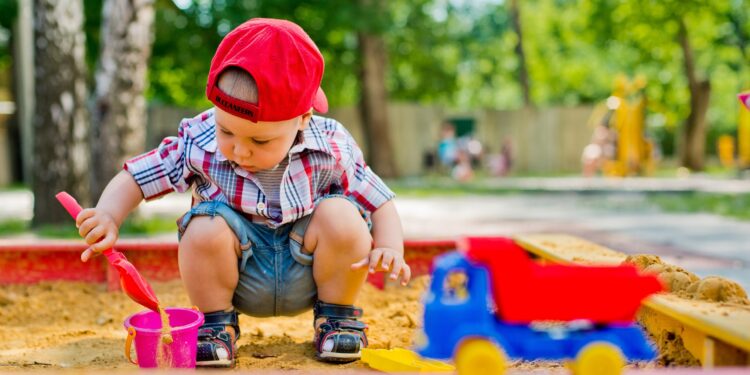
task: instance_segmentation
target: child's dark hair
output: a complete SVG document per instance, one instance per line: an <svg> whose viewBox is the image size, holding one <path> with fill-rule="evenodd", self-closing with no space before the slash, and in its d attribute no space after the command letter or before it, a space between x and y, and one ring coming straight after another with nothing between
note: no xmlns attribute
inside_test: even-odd
<svg viewBox="0 0 750 375"><path fill-rule="evenodd" d="M228 67L219 75L217 85L224 93L236 99L251 103L257 103L258 99L258 94L257 85L255 80L249 72L237 67Z"/></svg>

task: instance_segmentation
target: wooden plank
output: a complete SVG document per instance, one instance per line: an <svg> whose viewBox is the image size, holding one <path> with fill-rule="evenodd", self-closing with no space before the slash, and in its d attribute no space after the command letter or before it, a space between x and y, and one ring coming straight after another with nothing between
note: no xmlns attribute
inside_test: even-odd
<svg viewBox="0 0 750 375"><path fill-rule="evenodd" d="M750 306L727 304L681 298L671 294L663 293L644 300L644 305L649 309L668 318L683 327L675 330L685 333L685 348L705 365L747 365L750 351ZM573 236L553 234L515 236L516 241L529 252L544 259L562 263L593 264L620 264L626 258L625 254L610 249ZM655 323L649 330L656 329L663 321L658 318L650 320Z"/></svg>

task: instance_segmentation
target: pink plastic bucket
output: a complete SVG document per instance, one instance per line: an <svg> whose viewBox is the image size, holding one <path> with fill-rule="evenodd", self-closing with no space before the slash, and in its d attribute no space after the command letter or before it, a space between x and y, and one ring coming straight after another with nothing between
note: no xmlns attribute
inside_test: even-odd
<svg viewBox="0 0 750 375"><path fill-rule="evenodd" d="M161 319L159 314L150 310L143 311L130 316L125 320L124 325L128 333L125 350L126 357L133 363L142 368L194 368L196 361L197 338L198 328L204 323L204 315L199 311L193 309L179 308L165 308L169 319L173 341L171 344L161 344ZM131 359L130 346L134 341L137 358L137 362Z"/></svg>

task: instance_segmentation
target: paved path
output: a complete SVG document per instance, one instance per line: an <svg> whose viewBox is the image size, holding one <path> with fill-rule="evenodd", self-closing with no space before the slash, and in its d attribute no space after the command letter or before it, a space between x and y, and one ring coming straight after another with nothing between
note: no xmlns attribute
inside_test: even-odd
<svg viewBox="0 0 750 375"><path fill-rule="evenodd" d="M733 193L750 193L750 180L731 179L697 175L683 178L600 178L566 177L520 178L490 179L480 184L489 187L529 191L570 192L686 192Z"/></svg>
<svg viewBox="0 0 750 375"><path fill-rule="evenodd" d="M750 292L750 222L743 222L708 214L670 214L649 206L644 194L632 193L583 194L572 192L525 193L490 196L400 197L396 200L407 238L446 238L463 235L513 235L525 233L553 232L573 234L626 253L647 253L661 255L667 262L682 266L702 276L719 275L738 281ZM0 192L0 221L16 218L28 219L31 215L32 197L28 191ZM144 216L161 215L175 217L186 210L190 200L188 196L174 194L142 206ZM164 238L176 238L172 233Z"/></svg>

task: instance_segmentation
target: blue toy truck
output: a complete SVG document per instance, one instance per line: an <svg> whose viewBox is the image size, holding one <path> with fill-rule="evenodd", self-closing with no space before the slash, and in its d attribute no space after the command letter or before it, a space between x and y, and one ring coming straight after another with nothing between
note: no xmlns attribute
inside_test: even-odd
<svg viewBox="0 0 750 375"><path fill-rule="evenodd" d="M492 293L491 274L493 268L473 260L470 253L457 251L442 255L435 260L430 288L424 299L424 335L417 339L418 353L425 357L439 359L453 358L459 374L501 374L508 358L528 360L542 359L568 361L575 374L616 374L621 372L626 361L652 360L655 356L655 351L646 338L643 330L633 322L605 323L582 319L562 321L535 321L521 322L505 320L495 300L499 295ZM565 273L563 269L556 269L553 273L554 278ZM498 251L496 256L503 259L503 251ZM512 269L520 266L511 264L504 264ZM585 293L586 289L584 285L578 292ZM579 272L583 267L573 270Z"/></svg>

